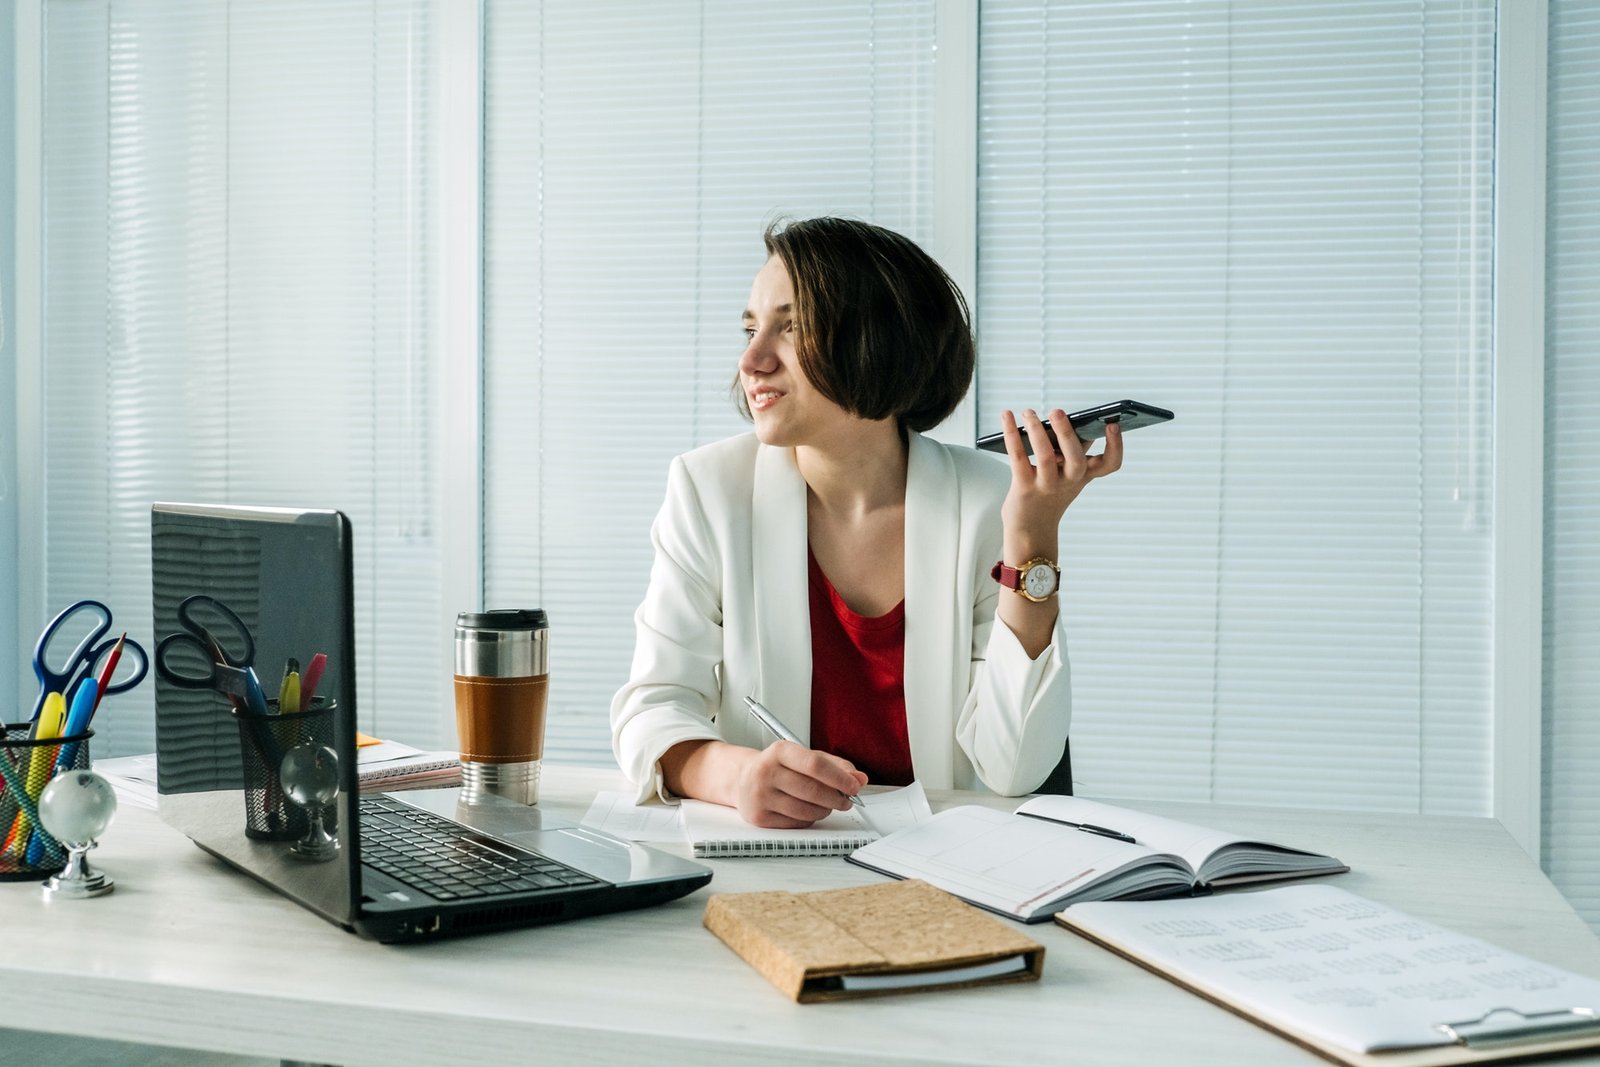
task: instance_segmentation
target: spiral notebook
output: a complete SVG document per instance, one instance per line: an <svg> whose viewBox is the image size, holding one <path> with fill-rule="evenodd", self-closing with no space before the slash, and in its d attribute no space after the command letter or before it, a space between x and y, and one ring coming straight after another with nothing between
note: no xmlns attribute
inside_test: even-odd
<svg viewBox="0 0 1600 1067"><path fill-rule="evenodd" d="M462 772L458 754L453 751L422 751L400 743L372 738L370 744L363 740L366 736L358 733L357 754L359 787L362 792L455 786L460 784Z"/></svg>
<svg viewBox="0 0 1600 1067"><path fill-rule="evenodd" d="M767 829L748 824L734 808L695 800L681 801L684 829L697 858L845 855L894 831L914 825L932 816L920 782L907 786L883 792L862 792L862 806L834 813L805 829Z"/></svg>

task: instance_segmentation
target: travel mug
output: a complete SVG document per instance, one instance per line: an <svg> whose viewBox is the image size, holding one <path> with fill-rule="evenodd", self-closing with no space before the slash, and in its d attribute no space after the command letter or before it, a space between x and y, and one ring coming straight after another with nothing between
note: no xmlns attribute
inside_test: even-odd
<svg viewBox="0 0 1600 1067"><path fill-rule="evenodd" d="M493 794L530 805L537 803L547 704L548 674L548 620L543 610L496 610L478 613L460 612L455 625L455 687L458 740L463 772L462 801L474 804Z"/></svg>

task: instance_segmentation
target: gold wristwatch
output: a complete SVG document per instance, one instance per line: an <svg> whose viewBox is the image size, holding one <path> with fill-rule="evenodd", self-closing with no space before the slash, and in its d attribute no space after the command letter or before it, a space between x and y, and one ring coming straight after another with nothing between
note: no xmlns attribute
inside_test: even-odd
<svg viewBox="0 0 1600 1067"><path fill-rule="evenodd" d="M1060 571L1055 562L1043 557L1033 557L1017 567L1011 567L1002 561L995 563L990 575L1002 586L1013 590L1026 599L1036 603L1046 601L1058 592L1060 581Z"/></svg>

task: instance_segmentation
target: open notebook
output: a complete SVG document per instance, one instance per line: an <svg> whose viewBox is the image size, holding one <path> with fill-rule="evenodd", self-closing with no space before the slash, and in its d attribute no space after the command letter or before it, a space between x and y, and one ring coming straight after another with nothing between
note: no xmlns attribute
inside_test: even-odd
<svg viewBox="0 0 1600 1067"><path fill-rule="evenodd" d="M863 847L849 857L852 862L895 877L922 879L969 902L1027 922L1042 922L1071 903L1096 900L1132 900L1208 892L1213 887L1344 872L1349 867L1330 855L1287 847L1079 797L1044 795L1027 800L1011 814L974 804L947 808L920 825Z"/></svg>
<svg viewBox="0 0 1600 1067"><path fill-rule="evenodd" d="M932 815L920 782L890 791L861 794L862 807L836 812L806 829L766 829L747 824L734 808L690 799L681 802L684 828L696 858L814 855L840 855L849 853L885 835L921 822Z"/></svg>

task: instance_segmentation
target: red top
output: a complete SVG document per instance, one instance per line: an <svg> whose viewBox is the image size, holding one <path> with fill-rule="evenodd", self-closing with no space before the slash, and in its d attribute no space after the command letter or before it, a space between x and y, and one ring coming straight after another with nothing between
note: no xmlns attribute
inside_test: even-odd
<svg viewBox="0 0 1600 1067"><path fill-rule="evenodd" d="M909 785L914 779L907 726L904 690L904 600L882 616L871 618L856 614L843 602L808 549L810 614L812 651L811 747L849 759L874 784Z"/></svg>

